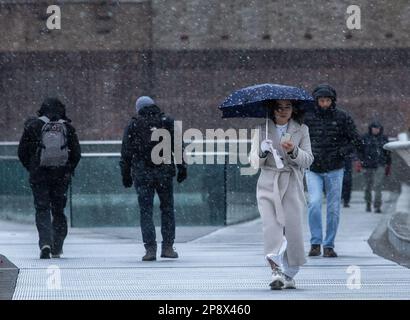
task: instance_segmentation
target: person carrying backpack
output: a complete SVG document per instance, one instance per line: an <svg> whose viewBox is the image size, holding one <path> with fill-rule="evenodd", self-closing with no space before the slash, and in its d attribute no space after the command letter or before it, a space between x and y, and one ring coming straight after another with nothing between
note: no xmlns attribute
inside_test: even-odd
<svg viewBox="0 0 410 320"><path fill-rule="evenodd" d="M124 188L130 188L134 185L137 193L140 210L140 222L143 240L146 252L142 259L144 261L152 261L156 260L157 247L155 226L153 220L153 206L155 191L160 199L162 245L161 258L178 258L178 254L173 247L175 236L175 224L173 190L173 177L177 174L177 180L179 184L187 178L187 168L183 160L175 166L174 155L167 159L165 154L164 162L160 164L152 159L153 148L160 142L151 140L153 132L158 129L166 129L170 134L171 151L174 152L174 119L164 114L150 97L142 96L136 100L137 115L132 118L129 125L125 128L122 143L120 166Z"/></svg>
<svg viewBox="0 0 410 320"><path fill-rule="evenodd" d="M75 169L81 157L81 151L78 139L74 127L70 124L71 120L66 117L64 104L56 98L46 98L42 104L40 109L37 113L38 117L29 118L24 125L24 130L18 148L18 156L22 164L29 171L29 181L33 194L36 213L35 217L36 225L39 235L40 259L59 258L63 252L63 246L67 233L67 221L64 211L67 200L67 190Z"/></svg>

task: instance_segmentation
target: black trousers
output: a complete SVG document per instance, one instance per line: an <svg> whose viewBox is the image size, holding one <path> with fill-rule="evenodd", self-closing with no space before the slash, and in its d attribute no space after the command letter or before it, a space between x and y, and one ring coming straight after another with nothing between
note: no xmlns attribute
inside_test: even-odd
<svg viewBox="0 0 410 320"><path fill-rule="evenodd" d="M39 235L39 244L40 250L44 245L48 245L52 248L52 252L59 253L62 249L67 233L67 220L64 211L67 201L67 192L70 179L65 176L57 179L43 179L40 181L32 182L30 183L33 193L36 212L35 221L36 219L36 225Z"/></svg>
<svg viewBox="0 0 410 320"><path fill-rule="evenodd" d="M155 192L157 192L160 201L161 219L162 246L172 246L175 239L175 218L174 209L173 186L173 177L163 177L147 176L142 179L134 180L136 190L140 209L140 222L143 241L146 246L156 246L156 233L153 218L153 208Z"/></svg>

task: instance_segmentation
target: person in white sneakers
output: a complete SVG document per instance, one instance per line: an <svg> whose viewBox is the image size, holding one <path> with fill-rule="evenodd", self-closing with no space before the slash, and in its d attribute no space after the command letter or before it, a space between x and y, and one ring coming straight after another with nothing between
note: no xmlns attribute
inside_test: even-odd
<svg viewBox="0 0 410 320"><path fill-rule="evenodd" d="M273 102L271 116L266 125L258 126L252 139L252 145L249 159L253 168L262 168L257 185L257 204L262 219L265 257L272 270L272 280L270 284L271 290L296 288L294 277L298 272L301 266L306 262L304 250L302 220L307 208L304 192L303 178L304 170L310 167L314 159L312 154L308 128L303 122L303 113L290 100L278 100Z"/></svg>

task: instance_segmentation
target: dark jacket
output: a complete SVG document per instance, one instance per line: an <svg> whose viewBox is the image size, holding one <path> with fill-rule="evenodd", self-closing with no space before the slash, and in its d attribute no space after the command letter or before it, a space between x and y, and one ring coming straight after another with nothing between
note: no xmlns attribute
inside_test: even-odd
<svg viewBox="0 0 410 320"><path fill-rule="evenodd" d="M363 152L363 142L350 115L344 110L337 108L333 99L333 104L326 110L316 105L314 110L306 113L304 122L309 128L312 150L315 159L309 170L316 172L321 173L343 168L345 161L345 157L355 151L361 159Z"/></svg>
<svg viewBox="0 0 410 320"><path fill-rule="evenodd" d="M160 178L172 177L176 175L175 161L174 156L174 119L162 113L158 106L153 105L145 107L139 111L138 115L132 118L130 122L124 131L122 144L120 166L123 179L132 176L133 180L142 180L148 176L154 176ZM151 136L154 128L161 129L166 129L170 133L171 139L171 149L172 155L169 163L154 164L151 159L151 151L160 141L151 141ZM177 164L178 169L182 169L186 168L186 163Z"/></svg>
<svg viewBox="0 0 410 320"><path fill-rule="evenodd" d="M57 178L66 175L73 175L81 157L81 151L79 141L74 128L70 123L71 121L65 115L65 110L61 109L58 107L53 109L50 105L45 102L42 107L38 112L38 116L47 116L50 120L55 121L61 119L66 120L68 147L69 152L68 154L69 158L66 166L57 169L43 168L39 167L40 159L40 152L41 131L45 123L38 118L34 117L28 119L24 125L24 131L20 140L18 151L18 156L22 164L30 173L30 182L34 183L39 182L48 178Z"/></svg>
<svg viewBox="0 0 410 320"><path fill-rule="evenodd" d="M374 122L369 125L369 132L363 136L364 146L364 154L362 162L364 168L376 168L380 166L385 166L391 164L391 155L390 151L383 149L384 144L388 143L388 139L387 136L383 135L383 126L378 122ZM376 135L372 134L372 128L380 128L380 132Z"/></svg>

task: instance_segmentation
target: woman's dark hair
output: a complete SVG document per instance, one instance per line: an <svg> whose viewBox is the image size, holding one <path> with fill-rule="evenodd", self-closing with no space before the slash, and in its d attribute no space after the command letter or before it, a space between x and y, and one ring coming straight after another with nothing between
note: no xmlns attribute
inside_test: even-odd
<svg viewBox="0 0 410 320"><path fill-rule="evenodd" d="M304 118L304 114L305 114L304 110L300 108L300 103L290 100L290 101L292 105L292 112L291 119L292 119L301 125L302 123L303 125ZM278 105L277 100L272 100L269 105L272 111L271 112L271 118L274 122L275 121L274 110L278 108Z"/></svg>

